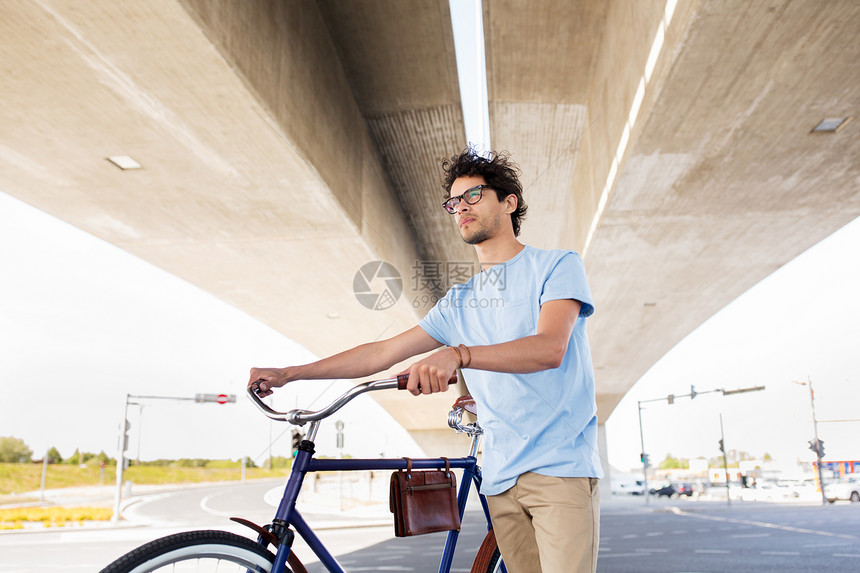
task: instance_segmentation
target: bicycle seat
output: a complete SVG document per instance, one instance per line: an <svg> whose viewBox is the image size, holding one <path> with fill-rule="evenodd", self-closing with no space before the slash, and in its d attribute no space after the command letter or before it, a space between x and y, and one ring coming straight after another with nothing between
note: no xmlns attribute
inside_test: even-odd
<svg viewBox="0 0 860 573"><path fill-rule="evenodd" d="M452 408L460 408L472 414L477 416L477 409L476 404L472 396L467 394L468 395L463 395L458 398L453 405Z"/></svg>

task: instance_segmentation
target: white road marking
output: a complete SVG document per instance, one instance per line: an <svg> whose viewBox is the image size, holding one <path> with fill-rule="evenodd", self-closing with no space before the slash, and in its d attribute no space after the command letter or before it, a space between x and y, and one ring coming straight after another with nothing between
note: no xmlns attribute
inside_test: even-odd
<svg viewBox="0 0 860 573"><path fill-rule="evenodd" d="M741 524L748 526L755 526L799 533L807 533L811 534L845 539L858 540L860 537L853 535L841 534L794 527L764 522L752 521L690 513L675 507L669 509L674 513L680 516L689 517L708 520Z"/></svg>
<svg viewBox="0 0 860 573"><path fill-rule="evenodd" d="M208 507L208 503L210 499L223 495L220 493L216 493L205 497L200 501L200 506L202 510L210 514L221 517L229 517L233 516L237 512L233 511L225 512L216 510Z"/></svg>
<svg viewBox="0 0 860 573"><path fill-rule="evenodd" d="M762 551L761 554L763 555L786 556L799 556L801 552L779 551Z"/></svg>

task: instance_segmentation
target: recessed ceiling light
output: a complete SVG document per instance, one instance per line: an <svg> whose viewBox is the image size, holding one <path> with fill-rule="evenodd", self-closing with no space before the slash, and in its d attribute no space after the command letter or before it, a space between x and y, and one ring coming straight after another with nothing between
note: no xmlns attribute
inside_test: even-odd
<svg viewBox="0 0 860 573"><path fill-rule="evenodd" d="M824 118L812 131L812 133L834 133L838 131L848 123L851 119L851 117L838 117L836 118Z"/></svg>
<svg viewBox="0 0 860 573"><path fill-rule="evenodd" d="M113 156L106 159L123 170L138 169L142 168L142 165L132 158L128 156Z"/></svg>

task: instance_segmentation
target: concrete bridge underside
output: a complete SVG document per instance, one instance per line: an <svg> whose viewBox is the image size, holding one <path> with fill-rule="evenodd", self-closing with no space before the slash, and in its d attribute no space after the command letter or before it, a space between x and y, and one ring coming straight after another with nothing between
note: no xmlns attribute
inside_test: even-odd
<svg viewBox="0 0 860 573"><path fill-rule="evenodd" d="M414 324L428 307L421 301L437 292L413 279L415 262L476 263L440 205L439 160L466 145L448 0L251 0L94 0L83 4L58 0L9 0L0 6L0 189L180 277L257 318L320 355L396 333ZM851 0L612 0L483 0L492 147L509 150L522 168L530 212L522 240L539 246L583 251L598 309L590 324L601 422L649 367L697 326L763 278L860 214L860 121L849 122L835 134L810 133L823 118L855 116L860 105L860 4ZM439 442L451 393L443 397L381 396L379 401L431 452ZM406 290L394 308L372 311L356 302L352 277L363 262L387 260L400 269ZM144 168L122 171L104 158L129 154Z"/></svg>

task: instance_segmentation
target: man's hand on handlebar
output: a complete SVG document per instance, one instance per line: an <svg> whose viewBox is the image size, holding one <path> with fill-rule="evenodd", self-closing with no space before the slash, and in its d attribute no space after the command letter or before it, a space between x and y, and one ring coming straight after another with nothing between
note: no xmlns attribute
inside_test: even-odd
<svg viewBox="0 0 860 573"><path fill-rule="evenodd" d="M258 396L263 397L270 396L273 392L273 388L284 386L288 382L292 381L288 374L288 368L251 368L248 386L256 385L258 389L257 392Z"/></svg>
<svg viewBox="0 0 860 573"><path fill-rule="evenodd" d="M428 394L447 391L450 377L456 374L456 370L460 364L457 354L449 348L444 348L413 364L403 373L408 373L409 377L406 389L413 395Z"/></svg>

